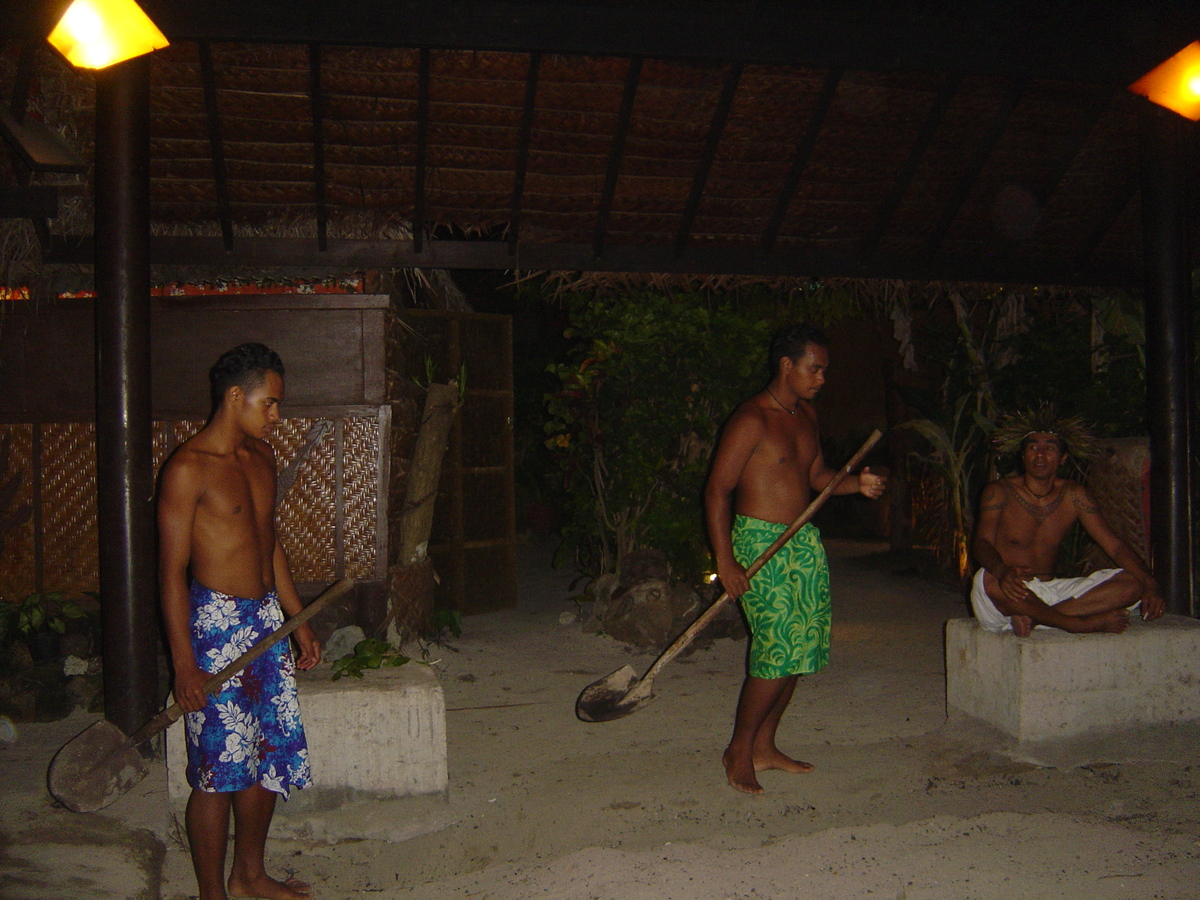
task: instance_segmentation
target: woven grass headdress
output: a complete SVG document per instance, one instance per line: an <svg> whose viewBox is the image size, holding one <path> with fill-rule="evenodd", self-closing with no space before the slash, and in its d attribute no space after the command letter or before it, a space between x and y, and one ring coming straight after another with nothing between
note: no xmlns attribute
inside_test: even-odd
<svg viewBox="0 0 1200 900"><path fill-rule="evenodd" d="M1052 433L1059 437L1068 453L1078 461L1085 461L1095 456L1099 450L1099 443L1080 416L1059 417L1052 403L1044 402L1037 406L1006 415L1000 421L993 435L993 443L1002 453L1020 453L1026 437L1033 433Z"/></svg>

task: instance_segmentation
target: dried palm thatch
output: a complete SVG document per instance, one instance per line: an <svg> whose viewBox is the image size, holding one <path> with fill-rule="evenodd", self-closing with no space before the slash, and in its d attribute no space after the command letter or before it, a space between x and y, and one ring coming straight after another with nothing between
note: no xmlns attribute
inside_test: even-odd
<svg viewBox="0 0 1200 900"><path fill-rule="evenodd" d="M28 113L44 122L89 161L93 159L94 82L72 67L61 65L50 53L42 52ZM46 266L37 230L28 219L0 218L0 285L44 284L48 290L85 290L91 278L90 266ZM235 226L236 237L292 237L317 239L317 227L312 208L310 191L300 193L299 202L278 186L266 181L248 187L263 193L262 213L239 218ZM297 278L330 276L327 267L309 272L295 267L197 266L154 266L151 277L154 284L241 281L262 284L290 284ZM328 237L348 239L412 241L411 223L393 209L334 207L328 220ZM83 175L39 174L36 183L61 186L60 207L52 227L57 234L87 234L93 232L94 202L89 190L93 176L91 165ZM410 295L428 307L470 311L470 304L446 270L392 269L391 278L406 285ZM157 216L151 220L152 236L221 236L221 224L217 218ZM0 183L16 183L23 175L19 163L0 153ZM0 54L0 85L13 85L17 58L14 53ZM279 149L261 141L257 149L251 144L248 152L270 159ZM200 168L207 176L211 171L211 161L200 161ZM156 127L170 129L169 121L159 119Z"/></svg>
<svg viewBox="0 0 1200 900"><path fill-rule="evenodd" d="M94 87L89 77L67 65L39 65L28 105L28 115L39 120L88 160L94 157L90 124L94 100ZM41 260L41 244L31 221L23 219L0 218L0 285L11 286L48 281L48 274ZM92 176L90 168L84 174L40 173L28 183L62 187L58 213L54 223L56 230L71 233L90 231L93 212L91 200L85 189ZM21 183L29 177L22 164L6 154L0 154L0 183ZM0 85L13 85L18 61L17 52L0 53ZM49 49L39 52L44 61L53 58ZM69 278L77 267L72 267L72 271L61 273Z"/></svg>
<svg viewBox="0 0 1200 900"><path fill-rule="evenodd" d="M1001 419L993 435L993 442L999 451L1006 454L1020 452L1028 435L1039 433L1055 434L1062 442L1065 449L1076 461L1085 462L1099 453L1099 441L1090 431L1081 416L1060 417L1052 403L1043 402L1036 406L1009 414Z"/></svg>
<svg viewBox="0 0 1200 900"><path fill-rule="evenodd" d="M291 266L269 267L223 266L219 268L194 266L154 266L153 279L155 283L206 283L214 281L246 281L261 284L287 284L304 277L329 277L328 269L306 270ZM365 240L412 240L411 224L405 219L368 210L346 210L329 219L329 237ZM471 308L464 294L445 269L390 269L391 278L406 285L411 296L422 298L427 306L468 312ZM310 215L298 210L287 214L237 226L237 237L296 237L316 239L316 226ZM220 236L219 224L182 222L156 224L154 233L175 236Z"/></svg>
<svg viewBox="0 0 1200 900"><path fill-rule="evenodd" d="M493 244L510 235L519 247L560 245L545 258L587 259L580 247L620 248L639 269L666 245L689 251L722 272L754 252L794 260L832 260L839 271L875 260L992 259L1031 264L1076 257L1087 244L1089 260L1125 273L1141 253L1136 202L1107 221L1113 196L1125 190L1130 159L1136 152L1136 116L1131 100L1103 85L1039 79L1023 84L1016 107L1007 78L975 73L958 78L927 147L916 153L944 84L938 72L827 71L821 68L646 58L633 85L629 58L545 53L533 83L530 53L320 45L318 105L307 45L224 41L205 46L181 39L153 58L151 73L151 214L156 234L215 235L223 217L236 236L315 237L318 218L326 217L329 238L410 241L412 223L433 240L483 235ZM43 83L36 102L43 117L61 123L79 150L90 154L91 88L48 54L41 69L60 79L61 89ZM728 290L753 284L801 291L806 278L647 275L648 283L663 289ZM461 308L464 301L447 276L401 273L429 304ZM967 166L990 143L988 125L1003 108L1010 112L978 173ZM597 275L577 288L618 283L621 275ZM815 126L811 150L801 160L796 151ZM201 54L211 59L212 80L201 78ZM625 119L623 94L636 85ZM0 93L12 77L0 71ZM296 253L311 263L315 250Z"/></svg>

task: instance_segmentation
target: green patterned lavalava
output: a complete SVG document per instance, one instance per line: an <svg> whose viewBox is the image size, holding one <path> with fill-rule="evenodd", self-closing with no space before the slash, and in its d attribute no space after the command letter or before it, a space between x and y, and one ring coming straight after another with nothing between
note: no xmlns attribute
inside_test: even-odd
<svg viewBox="0 0 1200 900"><path fill-rule="evenodd" d="M831 615L828 565L818 529L810 523L806 525L777 552L751 580L750 590L739 599L752 631L748 673L753 677L767 679L817 672L829 663ZM732 532L734 555L740 564L748 567L788 526L737 515Z"/></svg>

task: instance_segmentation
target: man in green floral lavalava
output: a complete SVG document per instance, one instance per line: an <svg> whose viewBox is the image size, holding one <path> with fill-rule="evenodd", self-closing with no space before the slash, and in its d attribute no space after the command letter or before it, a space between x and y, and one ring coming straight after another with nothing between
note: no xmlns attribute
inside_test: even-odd
<svg viewBox="0 0 1200 900"><path fill-rule="evenodd" d="M770 769L806 774L813 766L783 754L775 745L776 731L801 675L821 670L829 659L830 601L828 569L818 530L809 522L749 581L745 569L805 510L813 493L823 490L837 473L826 465L820 447L817 417L812 402L824 383L829 359L826 337L812 326L794 325L777 332L770 344L771 381L765 389L741 404L723 429L705 494L708 531L722 585L731 597L739 597L751 629L749 670L738 703L734 733L723 756L728 782L747 794L763 792L755 773ZM887 479L866 469L845 479L834 493L861 493L873 499L882 495Z"/></svg>

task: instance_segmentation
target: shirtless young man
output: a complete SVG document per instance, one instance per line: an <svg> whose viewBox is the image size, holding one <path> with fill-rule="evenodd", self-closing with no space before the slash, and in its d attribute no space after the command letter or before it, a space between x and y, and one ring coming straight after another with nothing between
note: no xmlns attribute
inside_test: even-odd
<svg viewBox="0 0 1200 900"><path fill-rule="evenodd" d="M158 510L161 598L174 669L174 696L186 713L188 779L193 789L186 809L186 824L201 900L227 898L224 871L231 805L236 822L233 865L227 883L229 895L294 900L311 896L310 887L292 878L282 883L265 872L265 844L277 795L309 783L310 774L294 679L294 667L309 669L320 660L320 646L307 623L293 632L301 653L294 664L287 642L281 642L224 685L219 693L206 698L201 688L209 674L219 670L302 609L274 523L276 472L274 452L263 439L280 419L284 368L277 354L260 344L244 344L223 355L209 372L215 413L203 430L180 446L163 467Z"/></svg>
<svg viewBox="0 0 1200 900"><path fill-rule="evenodd" d="M1153 620L1164 614L1164 604L1155 581L1140 557L1113 532L1084 485L1056 475L1066 455L1062 437L1052 432L1031 432L1021 440L1022 473L990 483L983 491L971 552L981 567L974 578L970 600L981 626L991 631L1012 630L1017 636L1028 636L1036 623L1073 632L1123 632L1128 624L1128 610L1140 602L1142 619ZM1078 521L1108 556L1122 568L1100 570L1084 578L1055 579L1054 574L1059 548L1070 526Z"/></svg>
<svg viewBox="0 0 1200 900"><path fill-rule="evenodd" d="M813 766L786 756L775 745L776 730L801 674L815 673L828 663L830 627L829 580L824 551L817 529L809 522L755 576L751 586L745 570L806 508L814 491L820 492L837 473L826 466L820 448L817 419L812 401L824 383L829 360L826 340L819 330L800 324L779 331L770 342L772 378L767 388L739 406L723 430L705 492L708 531L722 585L731 597L740 598L751 628L750 665L738 703L734 732L722 759L730 785L747 793L763 793L755 773L769 768L804 774ZM887 480L866 470L843 481L836 493L860 492L875 499L883 492Z"/></svg>

